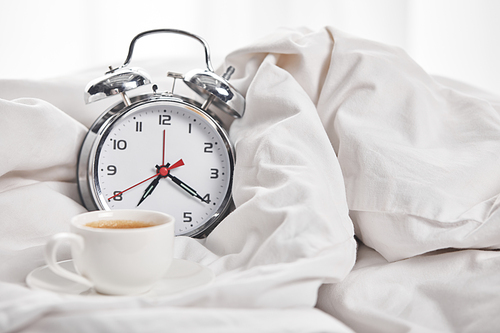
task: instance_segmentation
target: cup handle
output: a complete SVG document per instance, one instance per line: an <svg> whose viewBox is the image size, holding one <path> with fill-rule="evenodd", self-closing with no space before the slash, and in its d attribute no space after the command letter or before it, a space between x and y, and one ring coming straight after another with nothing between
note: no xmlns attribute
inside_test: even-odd
<svg viewBox="0 0 500 333"><path fill-rule="evenodd" d="M94 285L90 280L82 276L69 271L61 267L57 262L56 256L59 245L64 242L68 242L71 244L72 248L76 247L77 251L83 251L84 247L84 238L76 234L70 233L60 233L55 235L50 239L46 245L45 250L45 259L48 266L54 273L60 276L75 282L85 285L89 287L93 287Z"/></svg>

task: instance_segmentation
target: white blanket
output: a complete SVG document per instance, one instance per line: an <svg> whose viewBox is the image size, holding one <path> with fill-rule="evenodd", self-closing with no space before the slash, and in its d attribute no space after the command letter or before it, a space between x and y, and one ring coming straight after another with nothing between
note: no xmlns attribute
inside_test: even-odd
<svg viewBox="0 0 500 333"><path fill-rule="evenodd" d="M163 330L189 332L352 332L345 324L358 331L394 332L456 329L470 331L480 323L485 331L494 331L500 324L488 317L500 304L487 293L498 291L500 269L498 252L471 250L420 256L403 262L395 261L445 248L499 248L498 195L500 191L500 172L496 171L500 155L500 122L498 98L464 87L451 88L428 75L401 50L356 38L330 28L314 32L306 29L279 31L228 56L226 62L237 69L231 81L247 96L246 117L234 122L230 132L237 154L233 192L236 208L205 241L177 237L176 257L203 263L217 274L215 282L206 287L160 298L130 297L91 298L31 290L23 283L27 273L43 264L42 247L51 234L67 230L69 217L83 211L76 188L76 158L87 127L110 102L83 106L82 95L85 84L101 73L87 73L41 82L0 81L0 283L0 332L23 330L30 332L50 331L109 332L151 332ZM356 256L355 229L358 239L375 250L362 246L355 269L351 272ZM434 298L411 297L420 288L432 293ZM453 290L467 285L468 279L477 279L472 291ZM443 309L452 304L458 313L451 319ZM479 317L467 308L470 303L480 307ZM436 266L445 271L435 279ZM452 286L445 284L453 277L459 280ZM430 320L426 308L436 309ZM60 259L70 258L67 250Z"/></svg>

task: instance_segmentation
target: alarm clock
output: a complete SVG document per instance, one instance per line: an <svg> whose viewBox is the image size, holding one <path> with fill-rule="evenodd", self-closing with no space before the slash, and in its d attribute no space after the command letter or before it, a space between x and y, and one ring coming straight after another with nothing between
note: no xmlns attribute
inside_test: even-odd
<svg viewBox="0 0 500 333"><path fill-rule="evenodd" d="M82 144L78 164L78 185L82 202L88 210L105 210L137 208L165 212L175 217L175 236L206 237L228 213L232 204L231 192L235 159L235 152L226 130L214 111L214 107L238 118L243 116L245 108L245 99L228 81L234 69L230 66L222 76L217 75L212 68L208 44L200 37L185 31L173 29L157 29L143 32L132 39L126 60L122 66L110 69L104 76L89 83L84 94L85 102L90 103L114 95L121 95L120 101L102 113L90 128ZM150 92L132 96L129 91L152 83L149 75L139 68L129 68L136 41L142 37L157 33L173 33L193 38L204 46L206 69L194 69L186 73L167 72L167 76L173 80L171 91L160 92L155 84ZM174 93L176 79L181 81L203 98L202 102Z"/></svg>

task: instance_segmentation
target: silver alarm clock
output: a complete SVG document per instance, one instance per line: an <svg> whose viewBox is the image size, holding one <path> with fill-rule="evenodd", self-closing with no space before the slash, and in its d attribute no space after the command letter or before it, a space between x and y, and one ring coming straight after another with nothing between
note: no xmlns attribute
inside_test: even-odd
<svg viewBox="0 0 500 333"><path fill-rule="evenodd" d="M244 116L245 99L228 81L233 71L230 66L222 77L215 74L212 68L208 44L200 37L182 30L167 29L145 31L137 36L131 42L128 55L123 65L117 68L111 68L103 77L89 83L86 88L85 101L89 103L114 95L121 95L121 101L107 109L91 126L81 148L78 164L78 185L83 204L90 210L103 210L139 208L164 212L175 217L175 234L195 237L205 237L222 220L232 204L231 192L235 157L234 149L226 131L218 118L212 110L214 106L236 118ZM149 76L141 69L128 67L132 57L135 43L139 38L155 33L172 33L194 38L204 46L206 69L195 69L184 74L168 72L173 81L172 91L160 92L154 84L152 92L135 96L129 95L128 91L151 83ZM175 80L180 80L205 99L202 103L174 93Z"/></svg>

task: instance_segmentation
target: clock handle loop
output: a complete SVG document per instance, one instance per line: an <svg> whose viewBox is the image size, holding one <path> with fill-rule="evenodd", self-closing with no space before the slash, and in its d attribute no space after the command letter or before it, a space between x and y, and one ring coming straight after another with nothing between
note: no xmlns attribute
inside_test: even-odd
<svg viewBox="0 0 500 333"><path fill-rule="evenodd" d="M134 37L130 44L128 54L125 61L122 66L118 67L121 68L126 67L130 63L133 53L136 41L141 38L147 35L159 33L173 33L187 36L195 39L199 41L203 45L205 53L205 60L208 71L214 72L214 70L211 62L210 51L208 43L202 38L196 35L182 30L176 29L156 29L143 32ZM109 71L112 72L119 68L116 68Z"/></svg>

